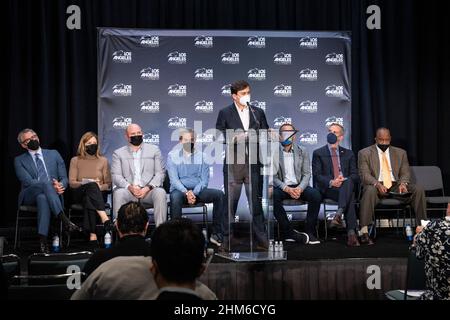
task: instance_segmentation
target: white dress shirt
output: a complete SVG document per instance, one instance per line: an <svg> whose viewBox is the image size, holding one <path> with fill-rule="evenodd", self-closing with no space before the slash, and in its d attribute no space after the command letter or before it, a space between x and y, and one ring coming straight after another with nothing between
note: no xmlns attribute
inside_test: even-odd
<svg viewBox="0 0 450 320"><path fill-rule="evenodd" d="M382 168L383 168L383 151L377 146L378 155L379 159L380 171L378 179L378 181L382 182L383 180ZM395 180L394 176L392 172L392 168L390 160L390 158L389 147L384 153L385 153L389 167L389 169L391 176L391 181L394 182Z"/></svg>
<svg viewBox="0 0 450 320"><path fill-rule="evenodd" d="M294 164L294 154L293 152L289 152L281 151L283 152L284 166L285 170L284 175L284 182L288 185L297 185L298 183L295 173Z"/></svg>
<svg viewBox="0 0 450 320"><path fill-rule="evenodd" d="M247 130L249 129L250 115L248 106L245 106L245 108L241 110L237 105L235 102L235 106L237 110L241 121L243 125L244 130L248 131Z"/></svg>
<svg viewBox="0 0 450 320"><path fill-rule="evenodd" d="M141 186L142 188L141 169L141 162L142 148L140 148L135 152L132 151L134 170L133 185Z"/></svg>

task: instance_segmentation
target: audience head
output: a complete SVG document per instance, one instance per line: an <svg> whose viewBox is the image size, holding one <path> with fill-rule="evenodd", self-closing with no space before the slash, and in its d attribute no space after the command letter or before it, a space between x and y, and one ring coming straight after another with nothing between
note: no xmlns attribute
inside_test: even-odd
<svg viewBox="0 0 450 320"><path fill-rule="evenodd" d="M239 80L231 84L231 95L234 102L239 105L239 106L244 107L250 102L250 93L251 91L249 83L243 80Z"/></svg>
<svg viewBox="0 0 450 320"><path fill-rule="evenodd" d="M81 138L78 147L77 151L77 155L81 157L85 157L88 155L98 157L96 158L100 157L99 145L98 140L98 136L93 132L86 132Z"/></svg>
<svg viewBox="0 0 450 320"><path fill-rule="evenodd" d="M204 250L205 240L203 235L199 228L189 219L182 218L168 221L160 225L154 232L152 237L151 248L152 259L153 263L151 268L155 281L160 288L166 286L180 286L192 288L195 287L195 281L203 272L205 268L204 263Z"/></svg>
<svg viewBox="0 0 450 320"><path fill-rule="evenodd" d="M132 145L137 147L141 145L143 141L143 133L141 127L138 125L133 123L133 124L128 125L126 129L125 135L128 142Z"/></svg>
<svg viewBox="0 0 450 320"><path fill-rule="evenodd" d="M22 148L33 151L38 150L40 147L40 143L38 135L36 134L34 130L27 128L22 130L21 130L18 135L17 139Z"/></svg>
<svg viewBox="0 0 450 320"><path fill-rule="evenodd" d="M118 212L116 223L116 227L119 233L119 236L122 237L128 235L139 234L145 236L148 226L148 217L147 213L145 209L140 203L131 201L121 206Z"/></svg>
<svg viewBox="0 0 450 320"><path fill-rule="evenodd" d="M389 148L391 141L391 137L390 130L386 128L382 127L381 127L377 129L376 134L375 141L378 147L384 152Z"/></svg>

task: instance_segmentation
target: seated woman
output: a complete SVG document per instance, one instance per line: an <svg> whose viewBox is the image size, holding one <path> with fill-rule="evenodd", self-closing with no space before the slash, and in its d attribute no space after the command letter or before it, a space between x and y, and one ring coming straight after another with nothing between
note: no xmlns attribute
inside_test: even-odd
<svg viewBox="0 0 450 320"><path fill-rule="evenodd" d="M83 204L84 210L84 230L90 233L90 242L94 245L98 245L96 230L96 225L97 215L99 216L105 228L105 232L112 232L114 227L105 211L105 204L102 192L111 189L111 175L108 160L100 154L97 135L92 132L87 132L82 137L78 145L77 155L71 159L69 171L69 184L72 191L74 202Z"/></svg>

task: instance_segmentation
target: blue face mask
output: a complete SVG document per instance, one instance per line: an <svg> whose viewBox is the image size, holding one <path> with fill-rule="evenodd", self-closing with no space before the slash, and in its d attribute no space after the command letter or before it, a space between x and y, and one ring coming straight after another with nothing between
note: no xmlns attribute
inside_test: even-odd
<svg viewBox="0 0 450 320"><path fill-rule="evenodd" d="M327 136L327 142L330 144L335 144L337 141L337 137L334 133L330 132Z"/></svg>
<svg viewBox="0 0 450 320"><path fill-rule="evenodd" d="M293 142L293 138L297 131L282 131L280 135L283 140L280 142L282 146L288 146L292 144Z"/></svg>

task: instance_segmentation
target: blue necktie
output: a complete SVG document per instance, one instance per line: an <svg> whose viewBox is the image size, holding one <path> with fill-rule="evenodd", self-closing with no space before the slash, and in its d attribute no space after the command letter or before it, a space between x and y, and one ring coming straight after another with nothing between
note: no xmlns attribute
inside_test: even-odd
<svg viewBox="0 0 450 320"><path fill-rule="evenodd" d="M48 181L48 176L44 166L43 162L40 158L38 153L36 153L35 155L36 167L37 165L38 179L40 181Z"/></svg>

